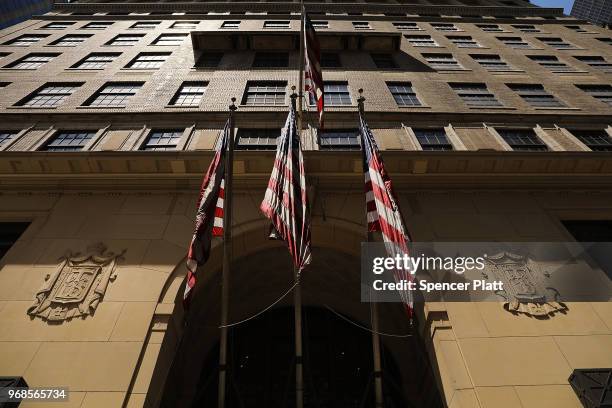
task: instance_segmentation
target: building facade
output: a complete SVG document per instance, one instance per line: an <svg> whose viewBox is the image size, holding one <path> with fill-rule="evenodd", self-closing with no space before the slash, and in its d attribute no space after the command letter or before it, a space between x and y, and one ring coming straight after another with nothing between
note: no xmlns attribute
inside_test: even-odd
<svg viewBox="0 0 612 408"><path fill-rule="evenodd" d="M186 314L181 305L187 247L192 235L199 185L228 112L231 97L237 97L232 270L230 284L230 322L240 322L269 305L292 285L289 257L281 243L268 240L268 223L258 210L272 168L276 139L287 115L291 86L298 86L300 6L297 2L160 2L79 0L55 5L52 11L0 31L0 354L0 376L22 376L30 386L68 386L71 393L65 407L153 407L214 406L219 335L221 247L217 241L196 288L191 310ZM320 38L326 94L325 131L317 131L317 112L307 102L302 135L312 212L313 263L303 276L306 406L373 406L373 377L382 376L386 407L582 407L567 379L575 369L612 367L612 303L569 303L565 312L543 315L505 310L503 303L417 303L415 327L411 328L398 304L381 305L379 313L383 359L382 373L372 372L371 307L359 300L359 244L366 239L362 163L357 127L357 90L363 89L366 115L394 183L411 237L419 241L585 241L585 235L612 242L612 84L612 31L518 0L426 0L304 2ZM264 315L230 330L228 406L293 406L293 348L291 300L288 296Z"/></svg>
<svg viewBox="0 0 612 408"><path fill-rule="evenodd" d="M572 6L571 15L577 18L587 20L601 26L608 27L612 24L612 3L608 0L594 1L584 0L576 0Z"/></svg>

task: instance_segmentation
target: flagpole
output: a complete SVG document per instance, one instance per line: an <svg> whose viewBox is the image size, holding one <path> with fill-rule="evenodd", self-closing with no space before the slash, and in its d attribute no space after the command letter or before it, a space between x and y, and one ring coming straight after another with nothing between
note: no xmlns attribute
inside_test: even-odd
<svg viewBox="0 0 612 408"><path fill-rule="evenodd" d="M374 370L375 392L375 408L382 408L384 405L383 400L384 402L382 383L381 353L380 344L379 328L378 307L377 302L370 299L372 318L372 336L373 358ZM363 89L359 89L358 107L360 118L364 113L364 103L366 99L363 96ZM373 235L367 226L367 207L366 210L366 227L368 228L367 239L368 242L374 242Z"/></svg>
<svg viewBox="0 0 612 408"><path fill-rule="evenodd" d="M232 96L229 108L229 119L230 135L226 160L223 212L224 217L223 222L223 263L222 276L221 299L221 327L220 340L219 363L218 400L218 408L225 408L226 388L227 358L228 314L229 280L230 268L232 257L232 193L234 134L234 119L233 114L237 109L235 104L236 98Z"/></svg>
<svg viewBox="0 0 612 408"><path fill-rule="evenodd" d="M304 5L303 0L301 0L300 3L301 16L299 40L300 44L299 53L299 68L298 91L298 124L297 128L298 134L301 140L302 126L303 99L304 95L303 91L304 85L304 69L305 61L304 52L305 40L304 36L305 26L305 9Z"/></svg>

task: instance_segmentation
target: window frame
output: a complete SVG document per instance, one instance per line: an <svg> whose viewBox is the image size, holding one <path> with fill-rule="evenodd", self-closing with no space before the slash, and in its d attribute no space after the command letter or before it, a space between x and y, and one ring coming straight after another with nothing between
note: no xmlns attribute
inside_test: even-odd
<svg viewBox="0 0 612 408"><path fill-rule="evenodd" d="M197 108L201 103L207 90L209 82L205 81L183 81L169 102L168 106L183 108L195 107ZM192 104L177 103L180 98L189 95L194 95L199 96L199 100L197 104L190 103ZM204 89L200 92L202 93L193 91L185 92L183 89L187 87L199 87ZM190 98L195 100L195 98Z"/></svg>
<svg viewBox="0 0 612 408"><path fill-rule="evenodd" d="M287 106L287 81L275 81L265 80L261 81L257 80L251 80L246 84L241 102L241 105L246 106L258 107L259 106ZM257 95L263 95L263 103L259 102L255 103L249 103L250 99L253 98L257 101L262 98L258 98ZM273 103L266 103L268 97L272 98ZM282 101L280 100L281 88L283 89L282 96ZM260 88L277 88L275 89L258 89Z"/></svg>
<svg viewBox="0 0 612 408"><path fill-rule="evenodd" d="M129 104L131 97L133 97L141 90L145 83L136 81L131 82L129 81L109 81L104 84L89 97L85 101L82 106L90 108L111 109L125 108ZM106 104L102 105L93 103L102 95L124 96L122 100L124 103L118 105L116 104L110 105ZM134 91L126 92L127 91L110 93L107 88L115 86L123 87L129 87L129 89L135 89Z"/></svg>

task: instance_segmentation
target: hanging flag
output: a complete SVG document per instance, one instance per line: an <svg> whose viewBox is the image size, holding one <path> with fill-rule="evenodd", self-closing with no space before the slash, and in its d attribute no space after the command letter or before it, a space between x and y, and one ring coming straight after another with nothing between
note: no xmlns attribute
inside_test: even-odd
<svg viewBox="0 0 612 408"><path fill-rule="evenodd" d="M305 78L304 85L304 90L308 92L312 101L315 101L319 115L319 127L323 129L324 94L324 85L321 68L321 58L320 45L316 35L316 32L312 23L304 12L304 45L305 67L304 74Z"/></svg>
<svg viewBox="0 0 612 408"><path fill-rule="evenodd" d="M188 272L183 301L184 307L189 308L192 291L196 283L196 272L198 267L203 265L209 259L212 237L223 235L225 170L226 164L225 156L231 132L229 119L220 134L217 142L215 155L204 177L201 187L198 201L194 233L189 248L187 258L187 266Z"/></svg>
<svg viewBox="0 0 612 408"><path fill-rule="evenodd" d="M293 99L291 108L284 127L278 140L276 157L266 192L260 208L264 215L272 221L272 232L269 238L285 240L295 266L300 273L304 267L310 263L311 253L310 216L306 188L304 162L296 122L295 99Z"/></svg>
<svg viewBox="0 0 612 408"><path fill-rule="evenodd" d="M410 237L404 225L402 216L393 192L391 180L385 169L383 161L374 138L364 118L360 112L360 135L362 140L363 154L363 165L365 181L366 204L368 232L381 232L389 257L408 255L408 244ZM400 291L400 296L405 305L409 318L413 313L413 296L411 290ZM394 276L397 281L404 280L413 282L414 276L405 270L395 270Z"/></svg>

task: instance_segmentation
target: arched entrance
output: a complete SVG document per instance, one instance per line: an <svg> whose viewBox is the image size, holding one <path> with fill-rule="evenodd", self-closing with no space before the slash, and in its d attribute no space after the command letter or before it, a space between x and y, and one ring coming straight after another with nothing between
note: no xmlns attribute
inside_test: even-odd
<svg viewBox="0 0 612 408"><path fill-rule="evenodd" d="M370 332L357 326L371 327L370 304L360 302L359 257L337 249L314 247L313 262L302 276L302 293L304 309L304 329L305 407L373 407L372 341ZM254 319L233 328L230 333L230 348L228 407L294 407L293 317L292 296L288 296L272 309ZM158 359L172 362L162 381L155 373L152 384L159 384L157 390L149 390L148 401L160 401L150 406L175 407L201 407L216 406L217 390L220 299L220 271L208 271L198 284L190 311L184 319L178 341L171 347L165 347L166 338ZM292 285L292 269L286 249L281 244L273 243L266 248L260 248L232 263L230 285L230 322L238 322L266 308ZM439 395L429 362L428 355L415 330L413 337L382 337L385 407L441 407ZM406 334L411 330L400 304L380 304L380 330L387 333ZM179 290L174 319L177 323L181 312Z"/></svg>

